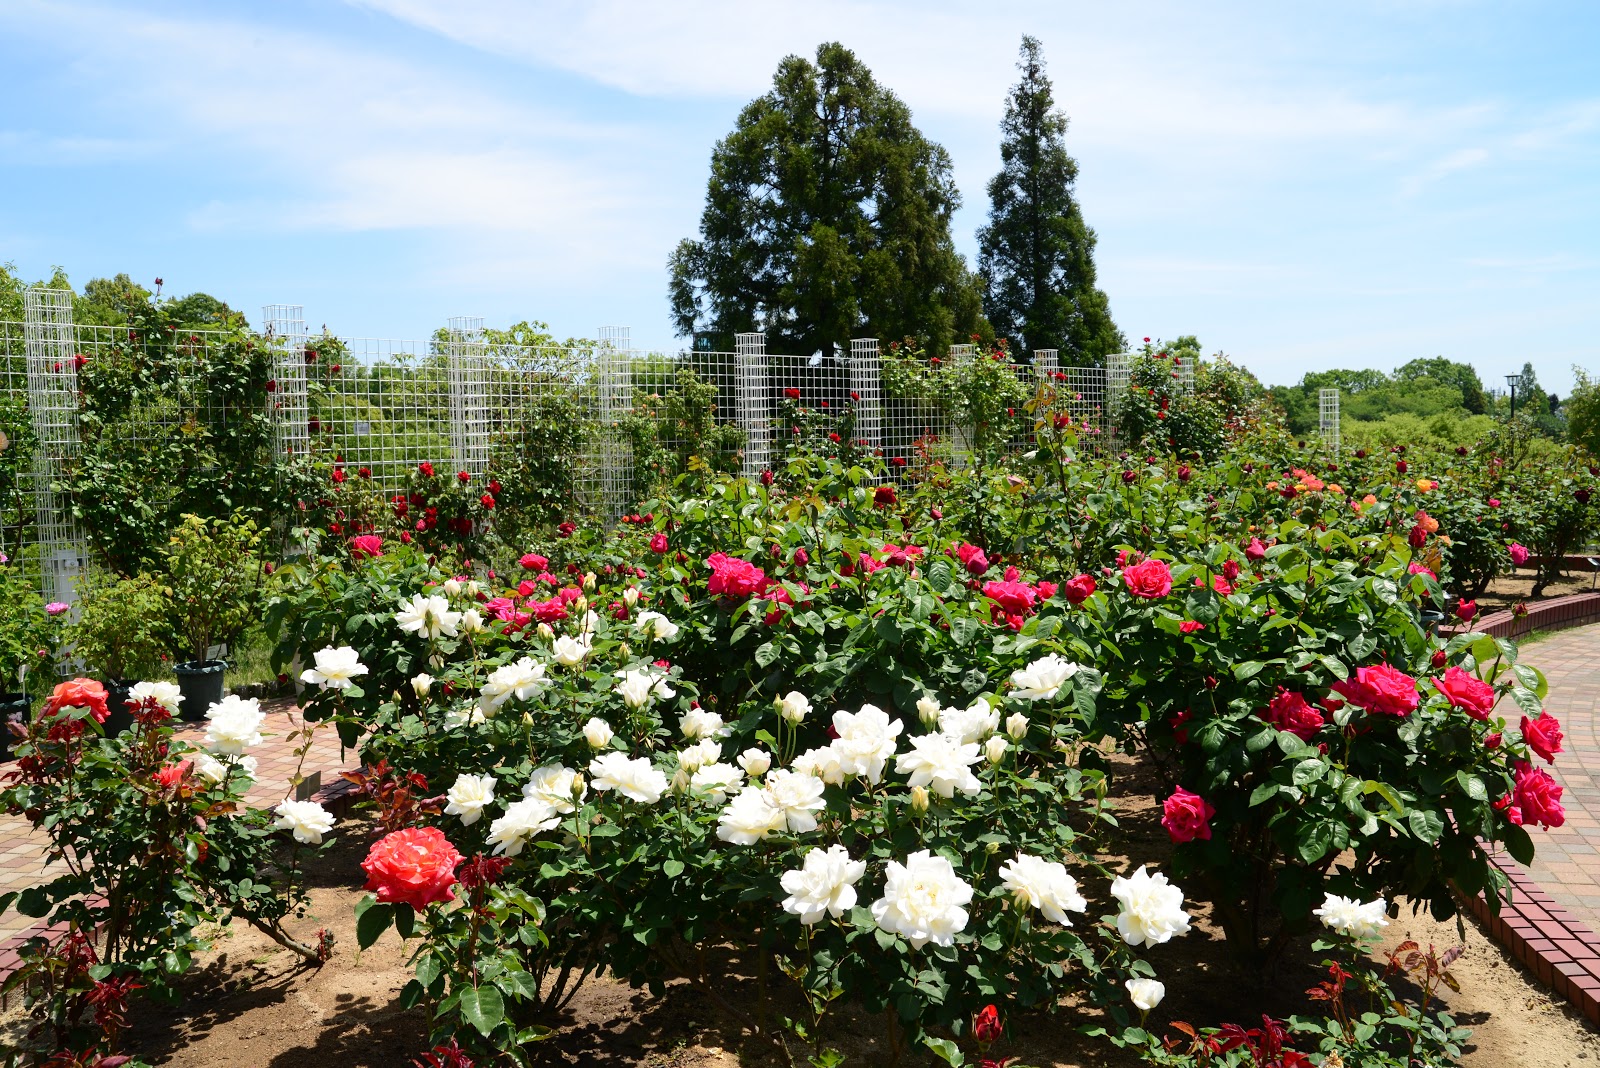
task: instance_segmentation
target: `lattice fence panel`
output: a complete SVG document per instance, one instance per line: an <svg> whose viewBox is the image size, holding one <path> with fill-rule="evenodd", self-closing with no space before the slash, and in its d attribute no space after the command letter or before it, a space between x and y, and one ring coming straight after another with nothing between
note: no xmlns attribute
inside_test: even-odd
<svg viewBox="0 0 1600 1068"><path fill-rule="evenodd" d="M1341 396L1340 390L1336 388L1321 388L1319 392L1319 429L1324 448L1332 455L1337 457L1341 449L1341 416L1340 412Z"/></svg>

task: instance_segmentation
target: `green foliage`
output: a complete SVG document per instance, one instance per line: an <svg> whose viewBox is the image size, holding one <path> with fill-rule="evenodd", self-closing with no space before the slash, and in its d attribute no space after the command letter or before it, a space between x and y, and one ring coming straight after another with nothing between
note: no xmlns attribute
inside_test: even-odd
<svg viewBox="0 0 1600 1068"><path fill-rule="evenodd" d="M35 691L51 674L50 669L59 641L63 618L50 616L40 595L35 578L27 572L20 561L10 560L0 564L0 692L20 692L26 688Z"/></svg>
<svg viewBox="0 0 1600 1068"><path fill-rule="evenodd" d="M892 397L915 398L939 409L961 437L960 443L978 462L992 462L1025 433L1032 421L1027 409L1037 390L1032 367L1015 365L1005 341L993 345L975 344L973 354L959 359L931 355L911 338L890 345L881 362L885 393Z"/></svg>
<svg viewBox="0 0 1600 1068"><path fill-rule="evenodd" d="M582 507L578 490L581 456L599 429L573 395L553 384L550 390L536 391L515 424L495 439L489 469L506 488L497 502L496 524L504 540L515 542L535 528L578 515Z"/></svg>
<svg viewBox="0 0 1600 1068"><path fill-rule="evenodd" d="M166 622L176 642L176 652L187 661L203 661L210 646L233 643L256 616L261 576L260 537L253 521L239 517L228 519L185 515L173 532L164 553Z"/></svg>
<svg viewBox="0 0 1600 1068"><path fill-rule="evenodd" d="M680 334L713 331L727 349L735 332L762 331L775 351L830 354L847 349L850 338L918 336L939 352L956 339L984 329L979 286L953 247L949 221L959 202L948 153L918 132L904 103L876 81L854 54L835 42L819 46L815 64L795 55L781 61L771 91L743 108L734 130L715 147L699 239L684 239L670 258L672 313Z"/></svg>
<svg viewBox="0 0 1600 1068"><path fill-rule="evenodd" d="M1600 382L1590 378L1583 369L1574 367L1575 385L1564 406L1567 415L1569 440L1586 451L1590 457L1600 459Z"/></svg>
<svg viewBox="0 0 1600 1068"><path fill-rule="evenodd" d="M100 575L80 589L77 620L66 628L65 640L74 654L102 679L129 680L151 680L166 674L163 662L173 645L167 619L167 593L159 580L145 573L128 578Z"/></svg>
<svg viewBox="0 0 1600 1068"><path fill-rule="evenodd" d="M1126 341L1111 319L1108 297L1096 285L1093 251L1097 239L1072 195L1078 167L1064 145L1068 118L1056 108L1039 41L1024 35L1018 67L1023 76L1009 94L1001 127L1001 171L989 182L990 220L979 232L979 272L985 287L984 311L996 332L1016 340L1020 351L1030 355L1040 348L1058 349L1060 365L1099 366L1107 354L1123 351Z"/></svg>
<svg viewBox="0 0 1600 1068"><path fill-rule="evenodd" d="M627 500L636 502L658 493L684 474L693 474L698 479L740 471L743 459L744 433L736 422L718 422L717 386L703 380L688 366L678 367L670 387L649 392L637 388L631 410L619 421L619 432L631 447L632 470Z"/></svg>

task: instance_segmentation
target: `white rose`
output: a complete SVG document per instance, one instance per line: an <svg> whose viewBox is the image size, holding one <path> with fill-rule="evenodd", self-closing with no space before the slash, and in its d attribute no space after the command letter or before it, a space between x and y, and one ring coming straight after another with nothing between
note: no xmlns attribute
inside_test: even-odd
<svg viewBox="0 0 1600 1068"><path fill-rule="evenodd" d="M880 929L902 936L918 949L929 942L944 947L952 945L956 934L965 929L969 918L965 906L972 900L974 889L959 877L947 859L923 849L910 855L904 864L891 861L887 866L884 896L871 905L871 913Z"/></svg>
<svg viewBox="0 0 1600 1068"><path fill-rule="evenodd" d="M540 622L534 630L540 639L547 641L551 640L554 636L554 629L546 622Z"/></svg>
<svg viewBox="0 0 1600 1068"><path fill-rule="evenodd" d="M696 794L705 795L719 805L725 802L728 794L742 785L745 774L735 765L719 762L710 762L702 765L692 773L689 783L690 789Z"/></svg>
<svg viewBox="0 0 1600 1068"><path fill-rule="evenodd" d="M320 844L323 835L331 831L335 818L318 803L311 801L300 801L286 799L273 810L278 817L272 828L291 830L295 840L303 844Z"/></svg>
<svg viewBox="0 0 1600 1068"><path fill-rule="evenodd" d="M886 761L895 755L898 737L905 727L900 720L891 721L886 713L875 706L867 704L854 714L838 710L831 721L838 736L830 745L838 757L844 776L863 776L874 786L881 781Z"/></svg>
<svg viewBox="0 0 1600 1068"><path fill-rule="evenodd" d="M402 631L433 639L443 636L455 636L462 617L461 613L450 610L448 602L443 596L415 594L409 602L404 603L395 618Z"/></svg>
<svg viewBox="0 0 1600 1068"><path fill-rule="evenodd" d="M939 701L931 696L924 696L917 701L916 706L920 721L926 728L933 729L938 723L941 709Z"/></svg>
<svg viewBox="0 0 1600 1068"><path fill-rule="evenodd" d="M840 753L831 746L812 749L800 754L791 761L790 770L797 773L818 778L828 785L841 785L846 777Z"/></svg>
<svg viewBox="0 0 1600 1068"><path fill-rule="evenodd" d="M176 683L142 681L135 684L130 693L131 699L137 702L153 700L172 715L178 715L179 706L185 698Z"/></svg>
<svg viewBox="0 0 1600 1068"><path fill-rule="evenodd" d="M1131 876L1115 878L1110 891L1122 907L1116 921L1118 930L1126 943L1133 946L1150 946L1167 942L1176 935L1187 933L1190 928L1189 918L1183 907L1183 894L1180 888L1170 884L1163 873L1150 874L1146 868L1140 867Z"/></svg>
<svg viewBox="0 0 1600 1068"><path fill-rule="evenodd" d="M730 732L720 715L700 708L694 708L680 718L680 729L684 737L692 741L702 738L724 737Z"/></svg>
<svg viewBox="0 0 1600 1068"><path fill-rule="evenodd" d="M824 782L818 777L778 769L770 772L766 778L766 789L773 803L783 814L789 830L793 833L806 833L816 829L817 823L814 813L826 807L823 797Z"/></svg>
<svg viewBox="0 0 1600 1068"><path fill-rule="evenodd" d="M1381 897L1364 904L1353 898L1346 898L1327 893L1322 906L1314 911L1330 929L1361 939L1370 939L1379 937L1382 928L1388 924L1385 899Z"/></svg>
<svg viewBox="0 0 1600 1068"><path fill-rule="evenodd" d="M652 765L647 757L630 758L624 753L612 751L597 757L589 763L590 781L596 791L603 792L614 790L633 801L646 804L653 804L659 801L669 786L666 776Z"/></svg>
<svg viewBox="0 0 1600 1068"><path fill-rule="evenodd" d="M494 775L476 775L468 773L461 773L447 792L448 803L444 814L459 816L463 825L471 825L479 819L485 806L493 801L496 782Z"/></svg>
<svg viewBox="0 0 1600 1068"><path fill-rule="evenodd" d="M550 685L552 680L547 679L545 665L525 656L515 662L497 667L487 678L480 694L479 705L485 716L494 716L504 704L514 698L520 701L528 700Z"/></svg>
<svg viewBox="0 0 1600 1068"><path fill-rule="evenodd" d="M631 586L623 590L622 599L626 606L631 609L637 605L640 596L637 588Z"/></svg>
<svg viewBox="0 0 1600 1068"><path fill-rule="evenodd" d="M1047 861L1038 856L1022 853L999 868L1002 884L1011 894L1018 908L1034 907L1039 909L1047 920L1070 927L1069 911L1085 912L1089 906L1063 863Z"/></svg>
<svg viewBox="0 0 1600 1068"><path fill-rule="evenodd" d="M430 693L434 678L424 672L415 676L410 680L412 688L419 699L426 699Z"/></svg>
<svg viewBox="0 0 1600 1068"><path fill-rule="evenodd" d="M719 814L717 836L720 840L738 845L751 845L776 833L782 833L786 826L785 812L775 803L768 790L755 786L745 786Z"/></svg>
<svg viewBox="0 0 1600 1068"><path fill-rule="evenodd" d="M616 691L628 707L638 709L645 707L657 698L668 698L675 696L675 692L668 684L664 673L658 668L653 667L645 670L635 669L617 673L620 681L615 687Z"/></svg>
<svg viewBox="0 0 1600 1068"><path fill-rule="evenodd" d="M980 793L981 784L970 768L981 759L978 744L961 742L950 735L940 733L914 737L909 740L910 751L897 755L895 769L897 773L909 775L908 786L925 786L943 798L952 798L956 789L969 796Z"/></svg>
<svg viewBox="0 0 1600 1068"><path fill-rule="evenodd" d="M1124 984L1134 1005L1142 1013L1146 1013L1155 1008L1163 1000L1165 991L1164 984L1154 979L1146 978L1128 979Z"/></svg>
<svg viewBox="0 0 1600 1068"><path fill-rule="evenodd" d="M576 771L559 764L552 764L536 769L522 789L524 799L541 801L558 814L572 814L587 796L587 787Z"/></svg>
<svg viewBox="0 0 1600 1068"><path fill-rule="evenodd" d="M571 668L580 666L592 652L592 641L587 633L576 639L567 635L562 635L553 642L552 653L555 660L560 666Z"/></svg>
<svg viewBox="0 0 1600 1068"><path fill-rule="evenodd" d="M546 802L533 799L523 799L507 805L504 815L492 821L487 842L495 846L493 853L516 857L522 850L527 839L532 836L559 826L560 818Z"/></svg>
<svg viewBox="0 0 1600 1068"><path fill-rule="evenodd" d="M803 924L811 925L820 921L825 913L838 918L855 906L857 895L854 885L865 875L865 861L852 861L846 849L837 844L825 849L818 847L810 849L805 856L799 869L786 871L779 882L787 896L781 904L785 911L798 916Z"/></svg>
<svg viewBox="0 0 1600 1068"><path fill-rule="evenodd" d="M638 614L633 627L634 631L646 637L669 642L675 639L681 628L661 613L653 611L645 611Z"/></svg>
<svg viewBox="0 0 1600 1068"><path fill-rule="evenodd" d="M1080 670L1081 666L1065 659L1058 654L1052 653L1043 657L1024 668L1013 671L1010 678L1013 688L1011 697L1033 701L1054 699L1060 688Z"/></svg>
<svg viewBox="0 0 1600 1068"><path fill-rule="evenodd" d="M300 679L305 683L333 689L346 689L353 685L352 680L355 676L367 674L368 668L359 662L359 654L351 646L325 648L314 653L315 667L304 670Z"/></svg>
<svg viewBox="0 0 1600 1068"><path fill-rule="evenodd" d="M483 633L487 631L487 626L480 612L475 608L470 608L462 613L459 626L462 633L468 635Z"/></svg>
<svg viewBox="0 0 1600 1068"><path fill-rule="evenodd" d="M984 750L986 758L991 765L997 765L1001 763L1009 746L1007 739L1003 736L997 734L988 738L984 745Z"/></svg>
<svg viewBox="0 0 1600 1068"><path fill-rule="evenodd" d="M584 736L591 748L600 749L608 747L614 736L613 730L606 721L597 717L591 717L586 723L583 729Z"/></svg>
<svg viewBox="0 0 1600 1068"><path fill-rule="evenodd" d="M1027 734L1030 724L1028 717L1021 713L1015 713L1007 718L1005 726L1008 736L1014 741L1020 742Z"/></svg>
<svg viewBox="0 0 1600 1068"><path fill-rule="evenodd" d="M938 718L940 731L956 738L963 744L979 742L999 729L999 713L980 697L966 709L947 708L940 711Z"/></svg>
<svg viewBox="0 0 1600 1068"><path fill-rule="evenodd" d="M486 721L484 714L479 707L474 705L466 707L452 706L446 709L445 716L445 724L447 728L452 728L470 725L480 725Z"/></svg>
<svg viewBox="0 0 1600 1068"><path fill-rule="evenodd" d="M241 699L231 693L221 701L212 705L206 714L207 724L206 739L213 754L234 756L242 755L247 748L262 743L260 728L265 720L265 714L260 710L258 699Z"/></svg>
<svg viewBox="0 0 1600 1068"><path fill-rule="evenodd" d="M194 751L190 756L196 773L211 783L220 783L226 779L231 768L239 768L244 778L254 780L258 760L253 756L231 757L221 760L204 751Z"/></svg>
<svg viewBox="0 0 1600 1068"><path fill-rule="evenodd" d="M705 765L717 762L721 755L721 745L713 739L707 738L687 747L678 754L680 768L687 772L692 772Z"/></svg>
<svg viewBox="0 0 1600 1068"><path fill-rule="evenodd" d="M454 578L445 581L442 585L444 593L449 597L456 597L460 595L462 591L462 586L460 582Z"/></svg>
<svg viewBox="0 0 1600 1068"><path fill-rule="evenodd" d="M804 695L797 691L791 691L787 694L774 700L774 706L782 719L791 724L800 724L812 710L811 701Z"/></svg>
<svg viewBox="0 0 1600 1068"><path fill-rule="evenodd" d="M747 775L752 778L759 777L767 772L771 765L771 756L763 750L756 748L751 748L746 750L737 758L737 762Z"/></svg>

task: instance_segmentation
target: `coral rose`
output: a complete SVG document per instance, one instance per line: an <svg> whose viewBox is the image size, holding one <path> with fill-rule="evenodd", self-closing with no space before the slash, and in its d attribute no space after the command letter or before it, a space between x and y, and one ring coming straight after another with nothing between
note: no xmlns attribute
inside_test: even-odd
<svg viewBox="0 0 1600 1068"><path fill-rule="evenodd" d="M1163 816L1161 822L1174 843L1184 843L1195 839L1210 840L1212 836L1209 820L1215 815L1215 808L1198 795L1188 791L1180 786L1163 804Z"/></svg>
<svg viewBox="0 0 1600 1068"><path fill-rule="evenodd" d="M69 707L84 708L89 711L97 723L104 723L109 714L107 692L99 681L79 678L60 683L54 688L46 704L46 712L52 714Z"/></svg>
<svg viewBox="0 0 1600 1068"><path fill-rule="evenodd" d="M1492 686L1483 682L1459 667L1453 666L1447 670L1442 678L1432 680L1432 686L1456 707L1464 711L1472 718L1486 721L1495 702L1495 694Z"/></svg>
<svg viewBox="0 0 1600 1068"><path fill-rule="evenodd" d="M407 828L390 833L374 843L362 866L369 876L365 889L376 892L379 902L406 903L419 910L432 903L454 900L452 887L457 881L454 871L463 858L438 827Z"/></svg>
<svg viewBox="0 0 1600 1068"><path fill-rule="evenodd" d="M1146 599L1158 599L1166 596L1171 592L1172 582L1170 569L1164 561L1152 558L1124 568L1122 574L1125 585L1132 595Z"/></svg>
<svg viewBox="0 0 1600 1068"><path fill-rule="evenodd" d="M1354 677L1334 684L1332 688L1350 702L1374 714L1384 714L1405 717L1417 708L1418 700L1415 679L1386 664L1358 668Z"/></svg>

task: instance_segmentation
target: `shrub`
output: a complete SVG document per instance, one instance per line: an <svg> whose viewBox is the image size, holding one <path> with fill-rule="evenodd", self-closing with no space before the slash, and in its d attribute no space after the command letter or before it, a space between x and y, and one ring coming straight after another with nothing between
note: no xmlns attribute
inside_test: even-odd
<svg viewBox="0 0 1600 1068"><path fill-rule="evenodd" d="M152 576L144 574L122 579L103 577L87 585L78 605L78 619L66 628L65 639L75 655L105 678L123 680L155 679L163 673L168 652L173 646L165 618L166 599L162 585Z"/></svg>
<svg viewBox="0 0 1600 1068"><path fill-rule="evenodd" d="M167 623L175 637L179 654L191 661L205 660L208 649L220 644L232 644L254 618L262 565L258 556L259 537L254 522L244 519L227 520L186 514L173 533L164 554Z"/></svg>

